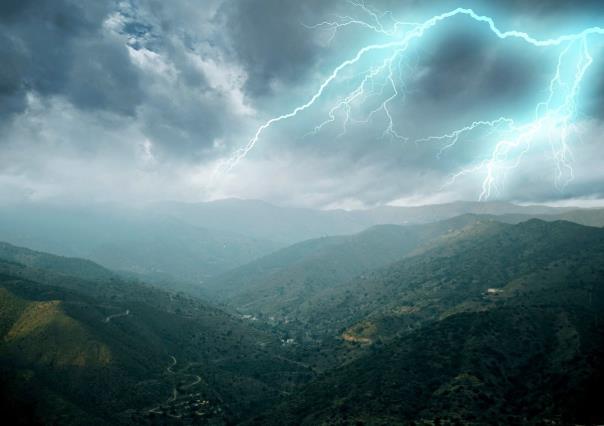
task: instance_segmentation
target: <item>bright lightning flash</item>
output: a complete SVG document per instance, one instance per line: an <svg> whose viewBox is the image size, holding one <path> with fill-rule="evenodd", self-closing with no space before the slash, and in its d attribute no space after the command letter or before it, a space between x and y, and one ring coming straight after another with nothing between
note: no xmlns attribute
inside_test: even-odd
<svg viewBox="0 0 604 426"><path fill-rule="evenodd" d="M334 21L325 21L308 28L330 30L330 40L344 27L359 26L387 38L386 42L366 45L358 50L355 55L341 63L330 72L307 101L288 112L270 119L260 126L247 144L235 151L231 157L219 165L217 172L228 172L252 150L266 130L279 122L293 118L310 108L322 98L329 87L344 78L343 74L372 53L385 53L380 61L363 72L359 83L329 109L327 119L315 127L310 133L316 133L336 121L338 116L342 114L344 133L350 123L368 122L374 115L382 113L387 123L382 135L404 141L408 139L396 131L391 105L396 99L404 98L403 66L410 46L444 21L457 17L469 18L478 24L486 26L494 36L500 39L517 39L538 48L560 48L556 71L549 83L547 99L535 106L534 118L521 124L508 117L501 117L491 120L477 120L469 125L446 134L424 138L415 142L435 141L443 143L438 155L442 155L473 131L488 129L499 136L489 156L474 166L462 170L452 175L449 185L462 176L475 173L482 173L484 177L479 199L484 201L498 191L508 172L518 167L526 153L537 143L549 143L556 168L556 185L563 186L573 179L569 138L575 130L577 114L577 100L581 84L593 60L588 43L590 36L604 36L604 27L590 27L579 32L548 39L537 39L525 32L513 30L503 31L498 28L493 18L477 14L473 9L458 8L431 18L421 23L397 21L390 12L378 14L363 3L349 1L369 18L364 20L346 16L337 16ZM351 118L352 106L371 99L380 98L377 107L361 120Z"/></svg>

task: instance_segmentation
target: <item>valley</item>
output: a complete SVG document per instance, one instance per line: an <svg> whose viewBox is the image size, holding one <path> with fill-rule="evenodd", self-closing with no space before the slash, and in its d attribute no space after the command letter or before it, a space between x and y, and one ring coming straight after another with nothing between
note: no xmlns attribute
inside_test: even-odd
<svg viewBox="0 0 604 426"><path fill-rule="evenodd" d="M328 236L298 242L217 275L186 289L166 283L149 285L137 277L116 272L85 259L64 257L3 243L0 247L0 358L3 374L2 397L22 422L53 421L62 424L156 424L428 424L436 419L446 423L482 424L494 417L513 423L531 423L540 418L554 424L595 421L604 415L591 399L602 371L604 287L604 229L561 220L502 215L465 214L430 223L374 226L355 234ZM586 214L571 214L584 220Z"/></svg>
<svg viewBox="0 0 604 426"><path fill-rule="evenodd" d="M604 0L4 0L0 2L0 426L604 426L604 68Z"/></svg>

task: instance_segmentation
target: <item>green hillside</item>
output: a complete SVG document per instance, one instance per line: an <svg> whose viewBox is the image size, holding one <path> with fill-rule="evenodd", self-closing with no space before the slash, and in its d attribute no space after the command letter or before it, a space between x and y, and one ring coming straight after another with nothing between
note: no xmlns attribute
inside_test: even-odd
<svg viewBox="0 0 604 426"><path fill-rule="evenodd" d="M502 222L515 224L527 221L531 219L538 219L549 222L562 220L571 222L586 226L599 227L604 227L604 209L598 208L594 208L592 209L573 209L568 211L558 212L552 212L536 214L519 213L494 215L492 214L484 216Z"/></svg>
<svg viewBox="0 0 604 426"><path fill-rule="evenodd" d="M432 224L408 226L380 225L351 236L326 237L302 242L276 252L226 273L208 282L204 287L209 294L246 314L252 314L266 319L272 317L277 321L307 321L308 311L314 309L327 296L348 291L347 283L356 276L386 265L438 242L444 238L451 238L482 219L478 216L467 215Z"/></svg>
<svg viewBox="0 0 604 426"><path fill-rule="evenodd" d="M384 330L379 334L389 335L398 330L402 324L412 327L415 322L466 309L472 309L473 304L480 304L484 294L490 289L500 295L499 291L512 282L543 268L554 267L557 263L573 259L579 264L583 261L590 265L597 265L592 257L601 251L604 244L604 229L585 227L567 222L544 222L537 219L515 225L505 225L493 222L482 222L450 239L444 239L437 245L424 253L404 260L350 282L345 296L335 295L311 313L315 318L325 318L325 324L334 330L353 319L371 320L376 328Z"/></svg>
<svg viewBox="0 0 604 426"><path fill-rule="evenodd" d="M79 278L4 261L0 278L0 363L2 370L1 396L16 407L10 410L27 420L30 416L62 424L89 424L95 420L109 424L167 418L174 420L180 416L210 418L219 423L230 422L262 407L268 407L274 399L297 383L305 382L313 375L308 369L288 360L279 339L203 303L180 294L172 294L138 284L119 281L107 282L108 291L98 291L99 282L86 281ZM52 265L54 270L64 269L59 265ZM36 282L26 277L38 277Z"/></svg>
<svg viewBox="0 0 604 426"><path fill-rule="evenodd" d="M45 253L15 246L4 242L0 242L0 259L5 262L11 262L35 269L39 269L80 278L91 281L105 281L117 278L115 273L93 262L84 259L52 255Z"/></svg>
<svg viewBox="0 0 604 426"><path fill-rule="evenodd" d="M531 220L516 224L500 223L489 217L468 215L432 224L408 226L379 226L352 236L323 238L299 243L223 275L214 290L241 313L233 316L200 300L180 293L171 293L122 278L87 260L62 258L9 245L0 245L0 356L2 408L19 417L22 423L95 424L371 424L598 424L604 422L604 413L597 399L604 358L604 229L560 221Z"/></svg>
<svg viewBox="0 0 604 426"><path fill-rule="evenodd" d="M597 388L602 378L604 347L602 314L604 303L604 230L584 227L566 222L549 223L534 220L513 226L497 226L497 232L476 229L471 236L458 237L423 254L404 260L353 283L348 297L326 305L314 314L335 330L342 325L341 344L334 344L333 351L355 353L353 358L326 372L274 411L256 420L263 424L389 424L432 423L485 424L493 421L509 424L534 424L600 423L604 418L604 412L596 402ZM479 223L478 228L492 226Z"/></svg>
<svg viewBox="0 0 604 426"><path fill-rule="evenodd" d="M603 231L566 222L549 223L533 220L516 225L509 225L470 216L457 219L457 230L448 220L437 224L411 227L406 232L431 231L416 240L406 258L397 263L362 273L356 259L343 250L333 250L340 258L341 268L349 270L352 279L339 281L320 274L322 270L305 265L294 273L278 274L277 278L286 277L290 280L272 278L271 273L259 275L258 282L265 286L273 286L264 291L273 295L271 300L255 287L240 298L248 301L244 308L251 309L257 297L263 303L259 312L279 316L283 305L292 307L282 317L292 326L302 323L300 328L328 336L342 331L351 324L363 320L368 330L383 329L386 336L392 333L388 329L398 330L402 323L410 326L426 317L431 318L452 309L460 309L482 299L482 294L490 288L499 288L511 281L555 261L560 261L584 251L584 247L602 241ZM290 297L294 290L283 292L284 283L298 284L294 277L317 273L320 285L300 302ZM253 275L248 269L240 268L241 275L248 279ZM400 259L406 256L402 249L397 255ZM321 257L313 261L322 265Z"/></svg>
<svg viewBox="0 0 604 426"><path fill-rule="evenodd" d="M601 321L596 325L597 311L577 306L541 306L526 301L521 306L513 305L494 308L484 312L468 312L457 314L405 335L353 362L326 374L305 388L273 412L256 420L257 424L366 424L371 425L414 424L526 424L600 424L604 414L597 397L602 379L604 350Z"/></svg>

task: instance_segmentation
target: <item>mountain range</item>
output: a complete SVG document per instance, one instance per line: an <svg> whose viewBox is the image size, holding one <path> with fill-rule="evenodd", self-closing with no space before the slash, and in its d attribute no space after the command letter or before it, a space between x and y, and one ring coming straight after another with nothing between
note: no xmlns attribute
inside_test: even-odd
<svg viewBox="0 0 604 426"><path fill-rule="evenodd" d="M602 377L604 348L602 316L604 305L604 231L563 222L548 223L534 220L519 225L480 230L455 242L400 262L352 284L347 297L339 300L324 309L330 316L345 317L349 325L341 336L347 345L365 345L367 349L355 358L329 370L260 420L265 424L409 424L441 421L456 424L539 424L546 421L555 424L595 424L601 422L603 413L596 397Z"/></svg>
<svg viewBox="0 0 604 426"><path fill-rule="evenodd" d="M604 226L604 210L559 208L544 206L521 206L509 203L495 202L484 203L464 202L412 207L380 207L364 210L316 210L304 208L279 207L262 201L252 200L228 199L202 203L158 203L135 207L109 204L89 205L58 205L35 203L0 206L0 241L59 255L86 258L133 278L187 291L225 272L295 243L315 238L358 233L372 226L383 224L399 225L429 223L447 219L464 214L497 215L499 220L517 222L536 217L545 220L562 219L593 226Z"/></svg>
<svg viewBox="0 0 604 426"><path fill-rule="evenodd" d="M604 358L604 232L602 211L469 204L357 212L280 209L265 203L229 201L177 208L174 204L160 206L152 212L106 209L72 212L45 210L23 212L2 210L1 235L11 237L0 245L0 397L2 408L22 424L370 424L596 424L604 422L604 412L597 400ZM282 212L266 218L266 229L251 224L265 217L235 213L249 203L249 210ZM97 253L106 243L111 245L100 265L95 256L74 257L74 253ZM287 227L287 216L297 214L296 226ZM221 262L212 265L207 256L219 253ZM196 212L215 209L198 220Z"/></svg>
<svg viewBox="0 0 604 426"><path fill-rule="evenodd" d="M0 328L2 336L0 347L0 363L2 371L1 396L5 410L23 422L71 424L111 424L172 416L173 420L185 415L195 418L197 412L219 423L228 423L271 402L295 383L306 380L313 373L286 358L278 337L254 327L201 301L122 279L90 261L64 258L3 244L0 253Z"/></svg>

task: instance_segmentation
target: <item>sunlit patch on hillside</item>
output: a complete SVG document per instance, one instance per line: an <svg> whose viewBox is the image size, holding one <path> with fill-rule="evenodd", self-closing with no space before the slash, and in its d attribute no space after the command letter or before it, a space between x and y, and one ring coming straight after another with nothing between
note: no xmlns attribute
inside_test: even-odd
<svg viewBox="0 0 604 426"><path fill-rule="evenodd" d="M45 365L86 367L108 365L112 359L110 349L104 344L93 339L85 327L65 313L61 302L56 300L37 302L27 302L13 296L7 291L3 289L2 294L4 300L10 299L12 305L18 304L22 309L3 339L8 350L21 353L23 359Z"/></svg>

